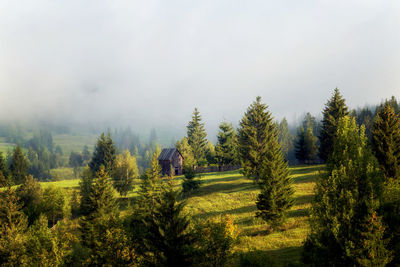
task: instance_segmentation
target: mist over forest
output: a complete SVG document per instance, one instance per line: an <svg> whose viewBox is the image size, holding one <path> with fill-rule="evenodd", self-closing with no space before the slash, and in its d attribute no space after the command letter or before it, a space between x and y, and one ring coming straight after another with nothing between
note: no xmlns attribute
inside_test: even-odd
<svg viewBox="0 0 400 267"><path fill-rule="evenodd" d="M0 266L201 266L231 267L267 266L400 266L400 0L300 1L296 0L280 1L258 0L247 1L111 0L0 0Z"/></svg>
<svg viewBox="0 0 400 267"><path fill-rule="evenodd" d="M83 4L79 1L63 1L56 4L49 1L3 1L0 13L0 24L9 26L2 28L0 36L0 91L3 101L0 107L0 119L4 121L43 122L74 125L97 129L127 127L144 134L155 128L179 138L185 131L186 124L195 106L200 110L210 136L216 135L219 122L223 120L237 124L248 104L261 95L278 121L286 117L290 124L298 122L306 112L319 116L327 97L335 87L339 87L353 109L368 104L374 105L399 91L399 77L396 73L400 56L397 48L400 43L400 34L387 26L399 24L397 1L367 1L360 5L358 1L342 3L325 2L315 3L275 3L256 1L249 4L226 1L205 1L184 5L178 1L98 1Z"/></svg>

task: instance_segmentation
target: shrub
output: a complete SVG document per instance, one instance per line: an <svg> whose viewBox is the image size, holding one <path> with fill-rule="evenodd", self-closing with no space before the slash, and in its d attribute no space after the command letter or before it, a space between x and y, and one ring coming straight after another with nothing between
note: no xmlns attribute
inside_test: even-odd
<svg viewBox="0 0 400 267"><path fill-rule="evenodd" d="M201 182L199 180L195 180L196 176L196 174L194 168L191 166L185 166L184 169L184 176L185 176L184 180L182 184L183 190L184 193L189 192L195 190L199 188Z"/></svg>
<svg viewBox="0 0 400 267"><path fill-rule="evenodd" d="M237 243L239 232L236 225L234 224L232 219L227 215L226 217L217 219L210 219L202 223L198 223L194 226L194 230L197 241L197 256L196 263L201 266L224 266L231 259L233 246Z"/></svg>

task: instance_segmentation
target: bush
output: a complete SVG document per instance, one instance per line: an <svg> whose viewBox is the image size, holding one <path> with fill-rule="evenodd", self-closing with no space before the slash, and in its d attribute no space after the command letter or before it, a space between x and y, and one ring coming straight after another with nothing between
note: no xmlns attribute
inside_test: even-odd
<svg viewBox="0 0 400 267"><path fill-rule="evenodd" d="M237 228L237 225L233 224L233 220L227 215L226 217L217 219L210 219L202 223L195 224L194 231L197 242L197 251L196 255L198 258L195 262L201 266L225 266L231 258L232 254L232 249L238 239L239 232Z"/></svg>
<svg viewBox="0 0 400 267"><path fill-rule="evenodd" d="M196 176L196 174L194 168L191 166L185 166L184 169L184 174L185 178L182 184L183 190L184 193L189 192L195 190L199 188L201 182L199 180L195 180Z"/></svg>

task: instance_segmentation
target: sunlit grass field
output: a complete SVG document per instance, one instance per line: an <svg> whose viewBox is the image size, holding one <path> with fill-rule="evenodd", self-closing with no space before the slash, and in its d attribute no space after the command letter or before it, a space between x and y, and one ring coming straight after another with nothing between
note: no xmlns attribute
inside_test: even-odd
<svg viewBox="0 0 400 267"><path fill-rule="evenodd" d="M309 231L308 216L312 198L315 179L323 170L323 165L316 166L301 166L291 167L291 177L293 181L295 203L288 213L286 223L278 230L271 233L269 227L260 219L255 218L256 207L255 202L259 191L257 185L253 181L246 178L236 171L202 174L200 178L202 182L200 189L186 197L187 204L185 212L195 219L203 219L228 215L234 220L240 231L240 237L235 249L236 255L250 253L265 254L277 266L283 266L287 264L299 262L301 254L301 246ZM63 187L69 190L79 189L79 179L70 179L54 182L42 182L43 188L52 185ZM135 191L128 193L128 198L135 197L138 186ZM178 188L183 177L176 177Z"/></svg>

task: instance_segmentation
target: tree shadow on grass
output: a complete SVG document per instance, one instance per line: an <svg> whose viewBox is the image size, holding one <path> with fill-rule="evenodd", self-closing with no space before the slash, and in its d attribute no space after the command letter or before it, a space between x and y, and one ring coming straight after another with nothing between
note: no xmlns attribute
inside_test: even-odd
<svg viewBox="0 0 400 267"><path fill-rule="evenodd" d="M303 266L301 263L301 258L302 246L293 246L291 247L286 247L278 249L272 250L251 250L244 252L235 253L236 263L237 266L255 267L274 266Z"/></svg>
<svg viewBox="0 0 400 267"><path fill-rule="evenodd" d="M220 181L221 182L228 182L235 181L245 178L242 176L228 176L226 177L215 178L209 179L204 179L204 177L200 177L198 178L203 184L207 184Z"/></svg>
<svg viewBox="0 0 400 267"><path fill-rule="evenodd" d="M302 208L304 209L300 209L292 210L288 211L286 215L288 219L289 218L304 217L309 216L309 208Z"/></svg>
<svg viewBox="0 0 400 267"><path fill-rule="evenodd" d="M193 197L199 197L207 195L213 193L223 193L230 194L230 193L246 191L252 190L256 188L256 185L252 182L245 182L243 183L239 183L235 184L229 183L219 183L200 185L200 189L191 193L191 194L187 196L188 198Z"/></svg>
<svg viewBox="0 0 400 267"><path fill-rule="evenodd" d="M253 212L256 210L256 206L254 205L248 205L250 206L245 206L233 209L221 211L215 211L199 214L194 215L193 218L196 219L202 219L206 218L219 216L226 215L235 215L243 213Z"/></svg>
<svg viewBox="0 0 400 267"><path fill-rule="evenodd" d="M294 199L294 204L295 206L298 205L311 204L314 197L314 195L310 194L306 195L303 195L299 196Z"/></svg>
<svg viewBox="0 0 400 267"><path fill-rule="evenodd" d="M310 182L314 182L319 175L320 174L306 174L308 175L299 176L292 179L294 185L295 184L306 183Z"/></svg>

